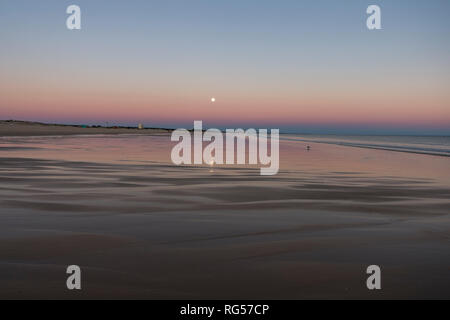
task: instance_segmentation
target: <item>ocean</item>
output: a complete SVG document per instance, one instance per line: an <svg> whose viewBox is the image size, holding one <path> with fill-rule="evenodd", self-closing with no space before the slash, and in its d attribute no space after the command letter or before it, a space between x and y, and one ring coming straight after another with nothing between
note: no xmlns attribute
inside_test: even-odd
<svg viewBox="0 0 450 320"><path fill-rule="evenodd" d="M401 152L424 154L439 156L450 156L450 136L401 136L367 135L296 135L291 134L287 135L282 135L283 139L306 142L325 143L345 146L365 148L377 149Z"/></svg>

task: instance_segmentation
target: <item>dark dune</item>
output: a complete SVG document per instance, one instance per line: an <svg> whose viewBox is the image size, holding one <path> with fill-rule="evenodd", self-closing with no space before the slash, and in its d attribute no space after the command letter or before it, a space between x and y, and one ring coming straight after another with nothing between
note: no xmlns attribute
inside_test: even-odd
<svg viewBox="0 0 450 320"><path fill-rule="evenodd" d="M34 122L8 120L0 120L0 136L53 136L76 135L108 134L166 134L172 130L168 129L152 128L138 130L137 126L134 128L128 127L94 127L78 125L69 125L49 124Z"/></svg>

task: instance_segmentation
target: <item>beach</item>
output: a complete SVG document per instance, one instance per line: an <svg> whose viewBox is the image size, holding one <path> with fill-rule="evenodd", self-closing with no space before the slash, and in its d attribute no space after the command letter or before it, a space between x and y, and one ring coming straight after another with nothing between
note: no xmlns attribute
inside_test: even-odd
<svg viewBox="0 0 450 320"><path fill-rule="evenodd" d="M17 134L0 137L0 278L2 299L77 299L81 298L110 299L372 299L450 298L450 161L447 157L284 139L280 145L280 172L275 176L260 176L258 168L243 166L174 166L170 160L170 133L162 134L132 135L45 136ZM66 267L77 264L82 268L83 286L81 291L69 291L66 287ZM380 265L382 272L382 290L369 291L366 286L368 265Z"/></svg>
<svg viewBox="0 0 450 320"><path fill-rule="evenodd" d="M201 318L254 318L287 319L303 315L302 300L450 300L450 24L450 0L319 1L184 1L0 1L0 300L148 300L150 315L163 313L162 319Z"/></svg>

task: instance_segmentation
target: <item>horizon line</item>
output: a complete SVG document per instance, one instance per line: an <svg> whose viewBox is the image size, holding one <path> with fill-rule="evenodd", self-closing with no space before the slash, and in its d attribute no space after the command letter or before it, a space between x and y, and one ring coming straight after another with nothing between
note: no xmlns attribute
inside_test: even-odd
<svg viewBox="0 0 450 320"><path fill-rule="evenodd" d="M425 136L448 137L450 136L450 130L446 132L445 129L433 129L438 132L414 132L410 129L400 128L397 132L384 128L369 128L364 131L353 130L347 131L339 126L335 127L321 128L316 128L321 125L310 125L309 131L300 131L289 127L282 129L284 127L277 128L275 129L280 129L280 134L286 135L290 134L305 135L343 135L366 136ZM39 120L0 119L0 122L13 122L44 125L67 126L81 127L80 126L108 128L136 128L143 123L137 121L132 124L128 123L118 123L114 121L103 121L105 125L99 124L100 122L91 123L73 122L64 121L60 122L52 122ZM143 125L143 129L152 129L175 130L181 127L177 126L159 126L156 122L154 126L149 126ZM255 128L254 126L232 126L230 127L246 129ZM216 128L222 131L226 130L227 126ZM188 130L193 130L193 125L192 128L185 128ZM214 127L205 127L206 130Z"/></svg>

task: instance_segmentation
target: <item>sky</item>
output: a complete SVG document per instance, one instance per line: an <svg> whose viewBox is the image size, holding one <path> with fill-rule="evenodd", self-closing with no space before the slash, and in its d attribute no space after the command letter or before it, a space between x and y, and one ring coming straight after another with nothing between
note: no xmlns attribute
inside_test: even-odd
<svg viewBox="0 0 450 320"><path fill-rule="evenodd" d="M280 128L282 132L330 133L425 134L450 134L450 1L444 0L164 0L129 1L45 0L38 1L0 0L0 118L62 123L135 125L142 123L149 127L192 128L194 120L203 120L205 127L232 128L241 127ZM81 7L81 30L67 30L66 25L66 8L73 3ZM381 30L368 30L366 26L366 8L372 4L381 6Z"/></svg>

